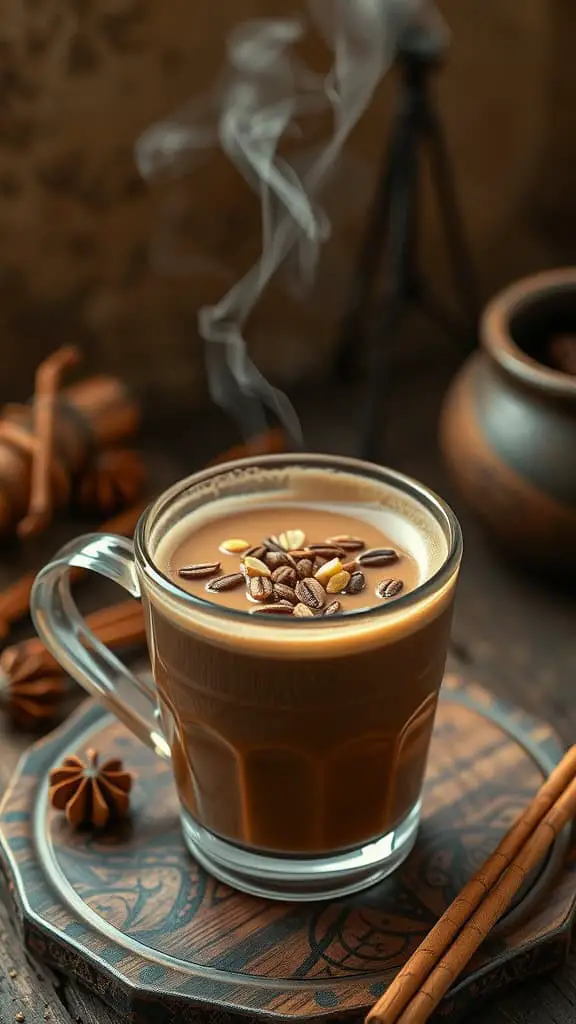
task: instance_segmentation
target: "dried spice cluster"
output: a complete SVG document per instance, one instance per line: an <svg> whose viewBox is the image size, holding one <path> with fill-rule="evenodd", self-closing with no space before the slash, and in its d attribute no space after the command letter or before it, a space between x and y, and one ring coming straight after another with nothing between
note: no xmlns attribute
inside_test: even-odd
<svg viewBox="0 0 576 1024"><path fill-rule="evenodd" d="M241 587L245 588L247 600L255 606L250 609L251 614L259 614L304 617L331 616L355 610L353 605L344 608L340 599L362 593L367 585L365 570L390 565L400 560L398 552L391 548L367 549L362 538L345 535L333 536L319 543L306 543L304 531L293 529L268 538L254 546L240 538L231 538L222 542L219 550L226 555L240 555L239 570L223 574L221 561L197 563L179 568L178 573L183 580L207 580L205 588L208 593L216 594ZM403 580L387 578L376 581L375 598L386 602L398 595L403 588Z"/></svg>
<svg viewBox="0 0 576 1024"><path fill-rule="evenodd" d="M74 755L66 757L61 766L50 771L50 802L54 808L64 811L69 822L75 828L85 825L91 825L97 828L104 828L109 822L125 817L129 809L129 795L133 780L132 774L124 770L122 762L117 759L109 760L100 766L97 752L88 750L87 764Z"/></svg>
<svg viewBox="0 0 576 1024"><path fill-rule="evenodd" d="M61 668L39 653L27 653L25 643L4 649L0 657L0 708L8 713L13 722L21 728L33 730L53 724L66 696L70 691L72 685L63 674Z"/></svg>

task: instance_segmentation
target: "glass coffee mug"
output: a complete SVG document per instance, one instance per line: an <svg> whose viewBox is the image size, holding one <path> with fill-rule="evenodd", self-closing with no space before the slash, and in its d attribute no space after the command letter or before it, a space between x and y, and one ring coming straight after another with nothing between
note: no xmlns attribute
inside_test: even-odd
<svg viewBox="0 0 576 1024"><path fill-rule="evenodd" d="M419 821L422 783L447 650L454 593L462 552L461 532L455 516L443 501L419 483L388 469L347 458L302 454L254 458L204 470L166 490L141 516L133 542L115 535L91 534L68 544L39 574L32 590L31 611L38 634L62 667L161 757L170 759L178 795L184 840L195 858L212 874L240 890L267 897L296 900L326 898L354 892L385 877L403 861L414 844ZM163 573L157 557L162 540L185 516L193 530L195 512L221 517L220 503L288 503L296 482L308 479L317 480L315 501L361 519L366 509L381 517L385 534L415 557L419 567L420 585L389 603L347 615L322 618L256 616L201 599L182 590ZM110 578L143 603L154 683L136 677L93 636L76 608L69 586L70 568L79 566Z"/></svg>

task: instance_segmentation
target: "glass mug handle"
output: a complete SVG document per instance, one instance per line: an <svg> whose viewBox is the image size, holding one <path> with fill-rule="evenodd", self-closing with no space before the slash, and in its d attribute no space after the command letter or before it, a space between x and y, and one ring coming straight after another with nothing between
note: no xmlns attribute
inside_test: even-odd
<svg viewBox="0 0 576 1024"><path fill-rule="evenodd" d="M73 541L61 549L50 563L40 571L32 587L30 605L32 619L38 635L48 650L65 670L74 679L161 757L170 757L170 749L162 733L159 723L155 688L135 675L92 633L81 614L70 592L70 571L73 566L91 570L119 584L135 598L141 599L141 590L135 567L133 541L111 534L88 534Z"/></svg>

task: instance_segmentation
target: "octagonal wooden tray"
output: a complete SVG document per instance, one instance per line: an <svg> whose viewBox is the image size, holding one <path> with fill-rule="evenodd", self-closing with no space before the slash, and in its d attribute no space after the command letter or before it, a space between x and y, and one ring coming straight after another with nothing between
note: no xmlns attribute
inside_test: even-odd
<svg viewBox="0 0 576 1024"><path fill-rule="evenodd" d="M53 966L74 974L129 1020L225 1022L247 1014L258 1019L360 1019L532 795L562 753L552 730L516 709L498 703L484 691L448 677L443 688L427 775L422 829L414 852L395 876L365 892L339 901L301 905L274 903L236 893L208 876L186 853L176 818L176 800L168 768L97 706L88 702L70 721L26 753L0 809L0 857L8 898L14 903L27 949ZM576 863L567 856L568 836L564 833L490 941L486 943L437 1012L437 1019L456 1020L471 1004L524 977L549 970L562 962L568 947L576 886ZM119 756L138 773L131 821L112 833L72 832L63 817L47 807L48 770L69 752L83 752L91 745L107 756Z"/></svg>

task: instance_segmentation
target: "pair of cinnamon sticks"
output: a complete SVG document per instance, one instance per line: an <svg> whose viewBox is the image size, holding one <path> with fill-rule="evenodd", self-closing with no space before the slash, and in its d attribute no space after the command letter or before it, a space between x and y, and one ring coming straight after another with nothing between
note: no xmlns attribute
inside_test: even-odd
<svg viewBox="0 0 576 1024"><path fill-rule="evenodd" d="M86 623L98 639L107 646L114 648L122 644L127 646L141 641L144 636L144 628L142 607L137 600L129 599L99 610L87 616ZM0 671L10 675L13 681L15 677L14 669L17 664L21 670L27 662L34 673L42 672L49 674L58 671L62 672L60 665L46 649L40 639L35 636L20 643L7 648L0 655Z"/></svg>
<svg viewBox="0 0 576 1024"><path fill-rule="evenodd" d="M537 866L562 830L576 816L576 745L573 745L492 854L445 912L366 1017L366 1024L425 1024L445 994L509 906L530 872Z"/></svg>

